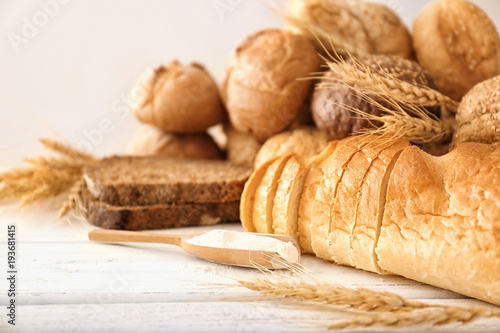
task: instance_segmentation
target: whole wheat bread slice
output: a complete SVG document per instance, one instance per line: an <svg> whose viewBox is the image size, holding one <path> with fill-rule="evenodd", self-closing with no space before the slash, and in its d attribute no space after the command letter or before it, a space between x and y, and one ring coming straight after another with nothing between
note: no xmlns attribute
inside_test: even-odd
<svg viewBox="0 0 500 333"><path fill-rule="evenodd" d="M116 206L95 200L89 192L85 189L83 197L83 201L87 220L92 224L102 228L124 230L143 230L160 229L193 226L212 225L221 222L233 222L239 220L239 201L220 203L190 204L173 204L142 206Z"/></svg>
<svg viewBox="0 0 500 333"><path fill-rule="evenodd" d="M197 204L233 202L239 202L246 181L251 173L250 169L226 161L177 159L157 156L149 157L116 156L101 160L99 163L84 170L84 175L87 187L94 200L113 206L131 207L140 206Z"/></svg>

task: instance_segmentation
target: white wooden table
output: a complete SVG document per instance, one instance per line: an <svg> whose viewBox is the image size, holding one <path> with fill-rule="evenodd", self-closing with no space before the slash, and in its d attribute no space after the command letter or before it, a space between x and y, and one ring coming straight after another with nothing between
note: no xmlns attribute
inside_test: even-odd
<svg viewBox="0 0 500 333"><path fill-rule="evenodd" d="M261 273L252 269L234 268L211 263L190 256L174 246L153 244L129 244L121 245L89 242L86 235L92 226L84 222L55 221L56 211L15 213L13 207L0 206L0 260L3 273L0 285L1 304L0 317L0 332L301 332L326 331L325 326L337 317L334 313L292 309L274 303L231 301L223 298L231 297L235 299L254 294L240 287L225 287L220 284L234 284L234 280L240 278L259 277ZM349 286L359 286L395 292L405 297L431 302L466 305L485 304L450 292L397 277L387 277L329 264L310 256L303 256L302 264L331 281L341 282ZM14 223L17 229L16 290L16 327L7 323L7 291L9 287L7 279L7 227ZM408 332L500 332L500 319L487 319L464 325L451 325L439 327L418 326L403 331ZM214 227L200 227L172 230L162 232L185 233L210 229ZM223 224L215 228L243 230L239 224ZM356 330L362 332L386 332L390 329L372 329Z"/></svg>

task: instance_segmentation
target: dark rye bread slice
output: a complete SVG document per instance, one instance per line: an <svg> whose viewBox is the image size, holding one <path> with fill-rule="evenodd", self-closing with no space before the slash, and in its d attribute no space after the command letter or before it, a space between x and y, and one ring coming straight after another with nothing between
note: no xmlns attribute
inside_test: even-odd
<svg viewBox="0 0 500 333"><path fill-rule="evenodd" d="M84 175L87 187L95 200L116 206L147 206L156 205L197 203L195 204L230 202L236 202L240 200L244 185L251 172L249 168L244 167L225 161L176 159L165 157L116 156L101 160L98 164L84 169Z"/></svg>
<svg viewBox="0 0 500 333"><path fill-rule="evenodd" d="M107 229L130 230L146 230L209 225L213 225L220 222L233 222L239 220L239 201L220 203L190 204L173 204L142 206L114 206L95 200L87 190L84 190L83 200L85 207L85 212L87 220L92 224L99 227Z"/></svg>

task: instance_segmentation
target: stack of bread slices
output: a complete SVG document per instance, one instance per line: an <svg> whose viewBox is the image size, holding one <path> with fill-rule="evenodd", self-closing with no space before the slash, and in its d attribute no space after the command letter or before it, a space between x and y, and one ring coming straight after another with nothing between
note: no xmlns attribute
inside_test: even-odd
<svg viewBox="0 0 500 333"><path fill-rule="evenodd" d="M283 156L266 163L254 171L246 185L241 200L241 219L246 231L281 234L295 237L304 253L312 253L325 260L382 274L396 274L500 305L500 191L500 147L476 143L463 143L445 156L432 156L403 140L386 140L379 137L359 136L332 142L320 155L307 158L294 155Z"/></svg>

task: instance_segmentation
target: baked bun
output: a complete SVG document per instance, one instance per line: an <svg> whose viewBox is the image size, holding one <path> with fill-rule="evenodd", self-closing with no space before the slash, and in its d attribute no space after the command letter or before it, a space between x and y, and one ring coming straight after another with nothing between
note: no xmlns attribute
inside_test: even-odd
<svg viewBox="0 0 500 333"><path fill-rule="evenodd" d="M144 125L135 135L127 147L127 153L131 155L141 156L158 155L170 157L196 159L222 159L222 154L218 147L211 137L207 133L184 134L177 134L169 133L148 125Z"/></svg>
<svg viewBox="0 0 500 333"><path fill-rule="evenodd" d="M307 37L287 31L275 29L259 31L249 36L238 46L229 63L223 83L221 92L232 126L238 131L252 135L262 142L273 135L284 130L292 123L299 113L308 94L311 80L297 80L301 78L310 77L312 73L318 70L319 58L313 44Z"/></svg>
<svg viewBox="0 0 500 333"><path fill-rule="evenodd" d="M228 123L225 127L225 131L227 136L227 159L231 162L240 165L246 166L250 168L253 168L256 156L262 145L256 138L248 134L240 132L236 130L231 126Z"/></svg>
<svg viewBox="0 0 500 333"><path fill-rule="evenodd" d="M498 76L480 83L473 87L464 97L459 106L456 116L457 124L457 128L453 136L452 145L455 146L463 142L476 142L499 145L500 141L500 76Z"/></svg>
<svg viewBox="0 0 500 333"><path fill-rule="evenodd" d="M188 65L183 65L175 60L167 64L162 65L149 72L138 84L138 89L142 91L142 96L131 103L130 107L138 120L170 132L179 133L185 133L202 132L224 120L224 114L217 84L203 66L195 63Z"/></svg>
<svg viewBox="0 0 500 333"><path fill-rule="evenodd" d="M255 159L255 168L259 168L264 163L275 158L293 153L302 156L310 156L318 154L325 149L328 144L329 140L327 135L314 127L303 127L277 134L266 141L258 153Z"/></svg>
<svg viewBox="0 0 500 333"><path fill-rule="evenodd" d="M429 3L416 17L413 28L413 43L418 60L434 79L438 88L446 95L458 101L477 83L500 74L500 38L495 25L484 11L469 1L459 0L440 0Z"/></svg>

